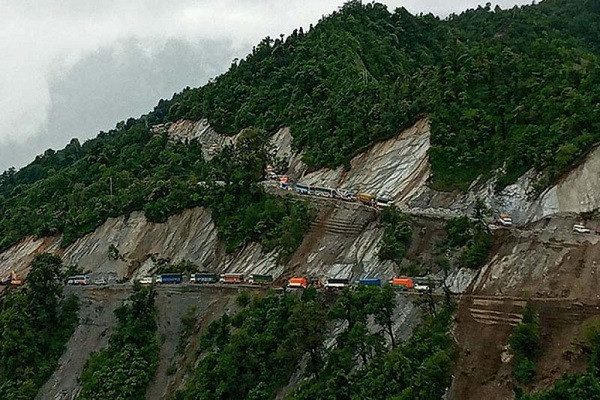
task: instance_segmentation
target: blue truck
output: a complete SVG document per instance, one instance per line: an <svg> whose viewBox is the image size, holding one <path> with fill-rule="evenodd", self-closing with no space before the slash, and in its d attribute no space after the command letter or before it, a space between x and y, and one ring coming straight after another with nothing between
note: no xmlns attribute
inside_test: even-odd
<svg viewBox="0 0 600 400"><path fill-rule="evenodd" d="M362 278L364 279L360 279L358 282L359 285L372 286L381 286L381 280L377 278Z"/></svg>
<svg viewBox="0 0 600 400"><path fill-rule="evenodd" d="M166 274L162 274L157 277L156 282L162 284L178 284L182 282L183 280L183 276L182 274L174 273L168 273Z"/></svg>

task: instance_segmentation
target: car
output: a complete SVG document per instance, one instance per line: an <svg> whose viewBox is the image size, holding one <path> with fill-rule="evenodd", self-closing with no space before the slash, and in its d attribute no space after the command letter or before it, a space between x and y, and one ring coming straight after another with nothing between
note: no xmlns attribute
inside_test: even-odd
<svg viewBox="0 0 600 400"><path fill-rule="evenodd" d="M424 285L418 284L414 286L414 288L415 290L421 292L426 292L430 290L430 287L428 285Z"/></svg>
<svg viewBox="0 0 600 400"><path fill-rule="evenodd" d="M595 231L596 235L600 235L600 228L597 228Z"/></svg>
<svg viewBox="0 0 600 400"><path fill-rule="evenodd" d="M573 226L573 232L585 234L591 233L591 230L582 225L577 224Z"/></svg>

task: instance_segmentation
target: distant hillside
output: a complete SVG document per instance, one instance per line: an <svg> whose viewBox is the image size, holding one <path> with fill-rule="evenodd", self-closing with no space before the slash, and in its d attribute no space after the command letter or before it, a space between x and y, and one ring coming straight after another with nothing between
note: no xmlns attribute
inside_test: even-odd
<svg viewBox="0 0 600 400"><path fill-rule="evenodd" d="M61 232L66 244L99 226L105 219L143 209L150 221L160 221L188 207L205 206L217 210L217 223L231 250L252 239L269 247L285 246L289 255L303 234L299 223L309 211L266 194L255 184L263 178L264 164L273 161L265 148L268 136L281 126L290 126L296 148L304 149L304 160L310 167L350 165L350 159L372 143L392 136L427 114L432 125L430 157L434 186L439 189L466 188L478 175L487 175L504 166L500 183L508 183L533 166L545 172L540 188L578 161L600 137L600 59L600 9L594 0L548 0L538 5L507 10L480 8L442 21L431 15L414 17L402 8L391 13L382 5L351 1L306 32L299 30L275 40L265 38L246 59L234 63L229 71L200 89L188 89L159 104L151 114L119 123L115 129L81 145L76 140L58 153L50 150L20 171L6 171L0 178L0 248L5 248L27 235L46 235ZM168 121L204 118L221 134L234 134L246 128L254 128L239 152L230 148L211 162L204 161L199 146L176 143L151 132L152 125ZM228 181L227 188L214 188L209 197L198 182Z"/></svg>

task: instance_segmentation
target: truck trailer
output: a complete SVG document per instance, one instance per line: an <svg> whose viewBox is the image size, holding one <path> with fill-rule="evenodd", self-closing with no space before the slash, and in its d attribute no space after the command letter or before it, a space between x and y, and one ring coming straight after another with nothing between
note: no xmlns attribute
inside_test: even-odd
<svg viewBox="0 0 600 400"><path fill-rule="evenodd" d="M302 277L293 277L288 280L288 287L293 288L307 288L308 286L308 281L306 278Z"/></svg>
<svg viewBox="0 0 600 400"><path fill-rule="evenodd" d="M191 283L200 284L212 284L218 282L218 278L216 274L212 273L196 273L190 275L190 281Z"/></svg>
<svg viewBox="0 0 600 400"><path fill-rule="evenodd" d="M168 274L163 274L159 275L156 279L157 283L164 284L178 284L182 282L183 280L183 276L182 274L174 273L166 273Z"/></svg>
<svg viewBox="0 0 600 400"><path fill-rule="evenodd" d="M253 274L249 277L248 283L254 285L269 285L273 283L273 276L271 275L265 275Z"/></svg>
<svg viewBox="0 0 600 400"><path fill-rule="evenodd" d="M349 279L348 279L331 278L326 280L324 287L327 289L338 289L345 288L349 286Z"/></svg>
<svg viewBox="0 0 600 400"><path fill-rule="evenodd" d="M400 277L398 278L394 278L389 282L392 286L399 287L403 287L407 289L414 289L415 285L413 279L411 278L404 277Z"/></svg>
<svg viewBox="0 0 600 400"><path fill-rule="evenodd" d="M244 275L240 273L225 273L227 274L222 274L219 281L222 283L229 284L238 284L243 283L244 279Z"/></svg>
<svg viewBox="0 0 600 400"><path fill-rule="evenodd" d="M358 282L359 285L368 286L376 286L380 287L382 284L380 279L376 278L362 278L364 279L360 279Z"/></svg>

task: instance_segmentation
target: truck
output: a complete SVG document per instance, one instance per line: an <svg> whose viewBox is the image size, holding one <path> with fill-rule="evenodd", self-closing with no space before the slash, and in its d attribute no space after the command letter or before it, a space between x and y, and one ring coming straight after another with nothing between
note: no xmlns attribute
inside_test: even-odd
<svg viewBox="0 0 600 400"><path fill-rule="evenodd" d="M576 223L573 227L573 232L585 234L587 234L591 233L591 230L583 225L577 224Z"/></svg>
<svg viewBox="0 0 600 400"><path fill-rule="evenodd" d="M218 278L216 274L207 272L203 272L205 273L199 273L191 274L190 277L190 281L191 283L200 284L210 284L218 282Z"/></svg>
<svg viewBox="0 0 600 400"><path fill-rule="evenodd" d="M67 284L70 285L88 285L89 283L89 279L87 275L74 275L76 276L71 276L67 278Z"/></svg>
<svg viewBox="0 0 600 400"><path fill-rule="evenodd" d="M167 274L162 274L158 276L157 275L156 281L157 283L164 284L178 284L182 282L183 280L183 275L179 273L165 273Z"/></svg>
<svg viewBox="0 0 600 400"><path fill-rule="evenodd" d="M390 207L394 205L395 203L390 198L384 197L379 197L375 199L375 205L380 208Z"/></svg>
<svg viewBox="0 0 600 400"><path fill-rule="evenodd" d="M496 221L497 225L504 227L512 227L513 225L512 219L510 215L506 213L501 213L496 216Z"/></svg>
<svg viewBox="0 0 600 400"><path fill-rule="evenodd" d="M306 185L298 184L296 184L294 190L299 194L307 195L310 194L310 187Z"/></svg>
<svg viewBox="0 0 600 400"><path fill-rule="evenodd" d="M368 205L372 205L374 204L375 196L371 194L367 193L358 193L357 196L357 200L362 203Z"/></svg>
<svg viewBox="0 0 600 400"><path fill-rule="evenodd" d="M271 275L267 275L251 274L248 283L252 285L269 285L273 283L273 276Z"/></svg>
<svg viewBox="0 0 600 400"><path fill-rule="evenodd" d="M227 274L222 274L219 281L220 283L231 284L238 284L243 283L244 279L244 275L240 273L225 273Z"/></svg>
<svg viewBox="0 0 600 400"><path fill-rule="evenodd" d="M22 279L19 278L14 270L11 269L11 272L10 285L17 286L21 286L23 283Z"/></svg>
<svg viewBox="0 0 600 400"><path fill-rule="evenodd" d="M338 289L345 288L349 286L349 279L332 278L328 278L323 286L327 289Z"/></svg>
<svg viewBox="0 0 600 400"><path fill-rule="evenodd" d="M139 279L139 283L142 285L151 285L155 283L155 278L151 276L146 276Z"/></svg>
<svg viewBox="0 0 600 400"><path fill-rule="evenodd" d="M288 280L288 287L293 288L303 288L303 289L308 287L308 281L306 278L302 277L293 277Z"/></svg>
<svg viewBox="0 0 600 400"><path fill-rule="evenodd" d="M430 286L425 284L416 284L414 287L415 290L421 292L427 292L430 290Z"/></svg>
<svg viewBox="0 0 600 400"><path fill-rule="evenodd" d="M413 280L412 278L402 277L397 277L399 278L394 278L388 282L393 286L398 287L403 287L407 289L414 289L415 285Z"/></svg>
<svg viewBox="0 0 600 400"><path fill-rule="evenodd" d="M358 284L358 285L369 286L376 286L380 287L382 283L381 284L381 279L377 278L362 278L364 279L359 279Z"/></svg>

